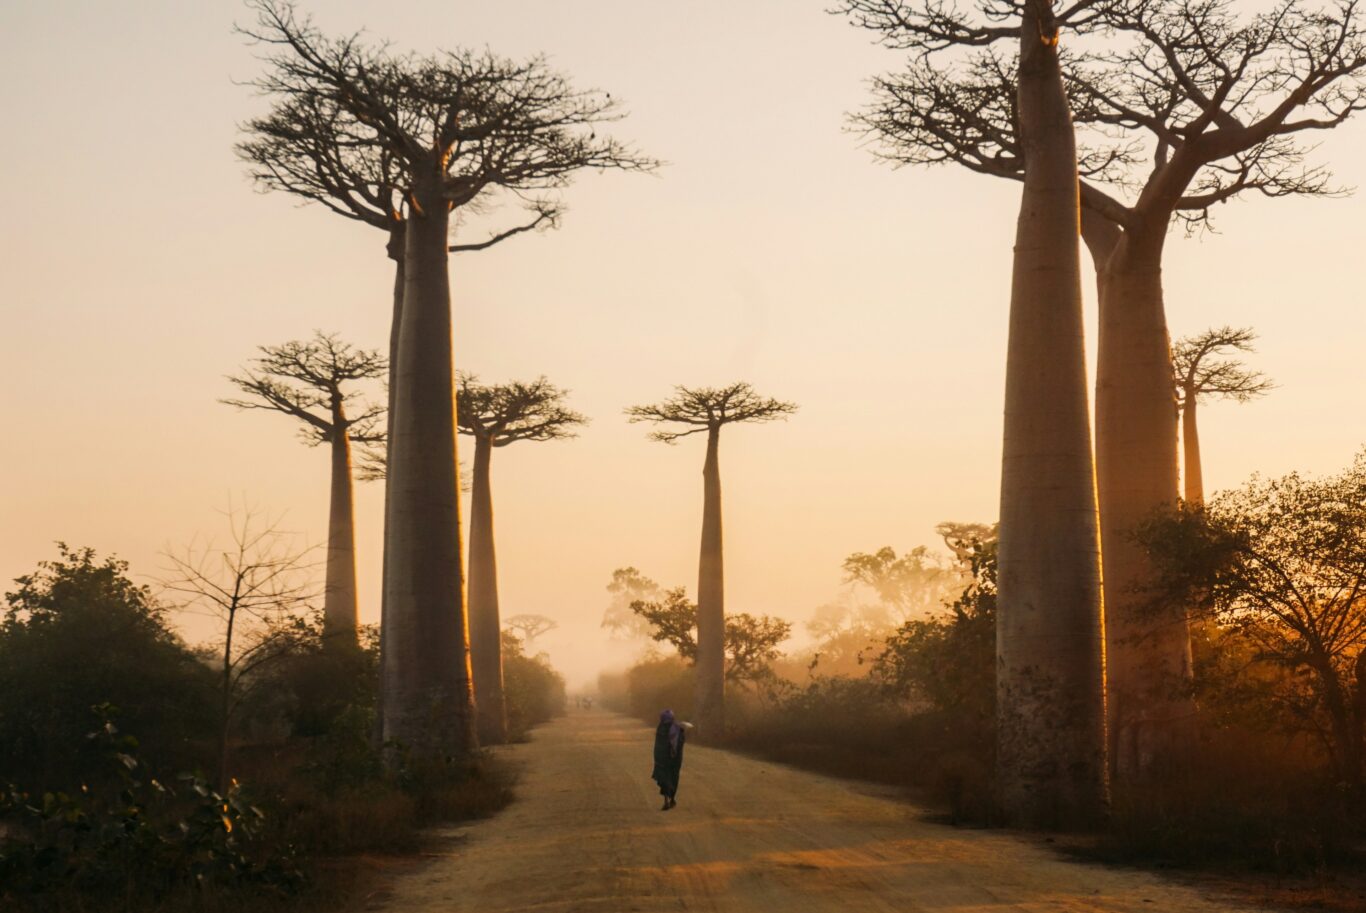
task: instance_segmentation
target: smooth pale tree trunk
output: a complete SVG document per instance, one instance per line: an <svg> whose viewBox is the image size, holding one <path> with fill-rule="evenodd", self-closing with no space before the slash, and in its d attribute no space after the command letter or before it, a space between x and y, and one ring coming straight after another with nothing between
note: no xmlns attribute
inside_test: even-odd
<svg viewBox="0 0 1366 913"><path fill-rule="evenodd" d="M1017 230L1010 311L1002 474L997 634L998 770L1003 809L1014 822L1034 826L1072 825L1094 820L1106 806L1102 633L1098 527L1088 408L1080 277L1078 180L1073 129L1055 47L1040 26L1047 0L1028 3L1023 19L1018 95L1026 171Z"/></svg>
<svg viewBox="0 0 1366 913"><path fill-rule="evenodd" d="M724 679L724 579L721 496L718 450L720 429L718 425L709 429L704 467L704 504L699 569L697 613L697 643L695 713L701 737L715 741L725 736Z"/></svg>
<svg viewBox="0 0 1366 913"><path fill-rule="evenodd" d="M447 241L449 213L434 174L420 179L413 193L421 208L407 219L405 245L405 281L389 429L386 512L387 565L383 627L382 695L383 735L418 758L433 760L461 753L476 746L460 537L460 517L456 466L455 409Z"/></svg>
<svg viewBox="0 0 1366 913"><path fill-rule="evenodd" d="M1194 710L1190 694L1191 654L1185 606L1176 604L1154 606L1146 587L1154 570L1134 537L1138 525L1177 503L1179 478L1175 392L1171 381L1172 364L1163 299L1160 257L1167 224L1164 218L1158 226L1128 229L1098 271L1099 303L1096 457L1105 589L1109 735L1112 770L1117 781L1138 782L1179 760L1189 742Z"/></svg>
<svg viewBox="0 0 1366 913"><path fill-rule="evenodd" d="M1187 504L1194 506L1203 506L1203 481L1200 448L1197 423L1197 398L1193 390L1187 389L1183 397L1181 438L1182 436L1184 475L1184 498Z"/></svg>
<svg viewBox="0 0 1366 913"><path fill-rule="evenodd" d="M476 440L473 468L469 544L469 615L471 659L479 716L479 733L481 744L500 744L508 740L501 649L501 627L498 597L490 472L492 441L480 436Z"/></svg>
<svg viewBox="0 0 1366 913"><path fill-rule="evenodd" d="M343 408L339 403L332 408L331 473L331 488L324 602L324 645L329 649L355 647L357 642L358 613L355 556L354 507L350 440Z"/></svg>
<svg viewBox="0 0 1366 913"><path fill-rule="evenodd" d="M396 263L389 345L386 428L392 423L395 410L396 372L398 361L398 349L405 281L405 257L406 221L394 221L386 246L387 256ZM381 611L381 645L379 663L379 679L384 682L385 654L383 646L383 634L387 612L387 595L390 576L388 512L389 508L389 486L387 470L392 456L391 444L392 436L386 430L385 447L384 511L385 523L382 538ZM383 701L380 701L376 711L372 739L378 747L384 740Z"/></svg>

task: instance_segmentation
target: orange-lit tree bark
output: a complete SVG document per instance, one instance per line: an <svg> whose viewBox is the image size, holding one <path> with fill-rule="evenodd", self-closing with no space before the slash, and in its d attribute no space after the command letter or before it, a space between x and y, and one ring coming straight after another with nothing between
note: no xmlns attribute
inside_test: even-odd
<svg viewBox="0 0 1366 913"><path fill-rule="evenodd" d="M1097 819L1106 804L1104 693L1099 540L1085 362L1081 299L1078 155L1059 57L1059 38L1069 19L1085 21L1093 4L1077 3L1060 18L1047 0L981 5L980 20L942 4L853 0L845 5L858 24L881 31L885 43L914 52L913 70L930 81L946 78L938 54L967 46L992 48L984 53L998 63L1003 103L1012 110L1024 185L1017 227L1010 306L1001 496L997 633L997 755L999 790L1006 814L1026 825L1073 824ZM1003 41L1018 44L1019 56L1012 64L993 48Z"/></svg>
<svg viewBox="0 0 1366 913"><path fill-rule="evenodd" d="M308 445L328 444L331 457L330 504L324 601L324 637L326 646L357 646L358 616L355 557L355 532L351 443L381 443L385 436L379 425L385 407L361 404L358 413L348 416L348 406L357 405L356 392L345 389L349 383L382 377L387 365L378 351L356 350L333 335L319 333L307 342L291 341L278 346L260 346L261 354L243 374L228 378L247 398L222 400L240 409L261 409L279 412L302 423L301 434Z"/></svg>
<svg viewBox="0 0 1366 913"><path fill-rule="evenodd" d="M1096 819L1105 805L1104 720L1099 546L1082 323L1077 165L1074 135L1058 59L1059 27L1046 0L1032 0L1023 8L1017 84L1020 137L1025 160L1024 186L1017 229L1011 296L1001 497L997 634L997 744L1001 796L1008 814L1027 824L1071 824Z"/></svg>
<svg viewBox="0 0 1366 913"><path fill-rule="evenodd" d="M1251 353L1256 335L1250 328L1222 327L1180 340L1173 347L1173 368L1178 407L1180 411L1184 475L1184 501L1197 507L1204 502L1203 478L1196 408L1202 399L1227 398L1244 403L1267 392L1275 386L1263 373L1248 369L1237 359L1217 357L1227 349Z"/></svg>
<svg viewBox="0 0 1366 913"><path fill-rule="evenodd" d="M395 179L389 209L404 209L403 293L391 374L391 405L386 476L385 572L381 659L381 714L384 741L401 743L415 756L441 760L476 744L461 552L455 433L455 401L448 259L453 212L461 217L492 207L500 191L526 202L539 216L556 205L546 199L584 168L643 170L654 164L596 130L622 115L604 93L576 90L542 58L518 61L464 49L423 57L367 47L356 37L328 39L283 0L251 0L258 21L244 32L266 50L266 73L253 84L281 106L300 98L320 98L334 106L329 124L343 148L389 156Z"/></svg>
<svg viewBox="0 0 1366 913"><path fill-rule="evenodd" d="M529 383L515 382L498 385L481 385L474 376L460 375L457 402L457 422L459 430L475 439L472 482L469 551L469 616L472 668L479 715L479 732L482 743L499 744L507 741L507 715L503 687L503 667L491 481L491 462L493 450L521 441L549 441L574 437L574 429L587 419L563 406L566 392L541 378Z"/></svg>
<svg viewBox="0 0 1366 913"><path fill-rule="evenodd" d="M284 192L321 205L335 213L385 232L387 255L395 264L389 343L389 408L392 413L404 284L406 214L402 199L404 182L401 159L379 145L358 143L350 133L347 114L328 93L317 86L301 86L301 91L276 101L267 115L247 121L244 127L247 137L237 147L239 156L250 166L251 175L262 190ZM518 234L554 226L561 211L553 201L535 200L525 221L482 240L451 244L450 252L480 251ZM362 479L381 480L388 454L386 449L369 472L362 463ZM384 536L383 580L389 580L388 535ZM381 613L386 603L381 589ZM386 517L389 492L386 485Z"/></svg>
<svg viewBox="0 0 1366 913"><path fill-rule="evenodd" d="M698 388L676 387L676 395L660 403L630 407L626 411L630 422L646 422L682 428L665 428L651 433L651 439L670 444L692 434L706 433L707 443L703 472L704 502L699 565L697 612L697 676L695 709L700 736L715 740L725 736L724 684L725 680L725 639L724 574L719 447L719 434L725 425L746 422L767 422L787 417L797 410L796 404L759 396L748 383L738 383L722 388Z"/></svg>
<svg viewBox="0 0 1366 913"><path fill-rule="evenodd" d="M1219 0L1110 0L1068 6L1073 28L1106 30L1107 38L1072 50L1065 75L1080 139L1082 233L1095 265L1100 304L1096 410L1096 459L1104 564L1108 694L1112 763L1122 777L1140 777L1182 754L1191 718L1189 644L1184 605L1141 606L1134 596L1151 570L1132 536L1137 524L1178 497L1178 455L1170 353L1161 274L1166 235L1174 222L1199 230L1215 205L1248 192L1272 196L1332 193L1325 171L1307 164L1301 134L1335 127L1366 105L1362 79L1366 66L1358 9L1351 3L1321 11L1300 0L1285 0L1269 12L1245 16ZM942 29L941 44L977 47L962 70L949 72L914 61L906 71L878 80L875 102L858 120L883 141L881 154L895 164L955 163L981 173L1021 180L1026 167L1017 124L1012 60L969 34ZM892 46L914 47L895 12L908 5L896 0L849 0L848 5L863 12L860 24L878 30Z"/></svg>

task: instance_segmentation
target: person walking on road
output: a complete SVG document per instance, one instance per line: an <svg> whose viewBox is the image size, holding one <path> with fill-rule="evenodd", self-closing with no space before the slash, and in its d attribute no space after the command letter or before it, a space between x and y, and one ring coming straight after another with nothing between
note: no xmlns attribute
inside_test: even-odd
<svg viewBox="0 0 1366 913"><path fill-rule="evenodd" d="M655 737L653 756L654 762L652 778L659 786L660 792L664 797L662 812L675 807L687 728L691 728L690 724L676 720L672 710L665 709L661 714Z"/></svg>

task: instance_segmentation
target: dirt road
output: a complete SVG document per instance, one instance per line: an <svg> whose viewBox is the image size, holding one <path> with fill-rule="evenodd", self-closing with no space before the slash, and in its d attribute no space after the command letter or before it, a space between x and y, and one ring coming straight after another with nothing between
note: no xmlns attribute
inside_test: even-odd
<svg viewBox="0 0 1366 913"><path fill-rule="evenodd" d="M468 827L426 866L401 878L377 909L403 913L501 913L514 911L615 913L694 910L757 913L862 913L866 911L985 913L1024 911L1031 913L1205 913L1248 908L1209 898L1151 875L1065 861L1041 845L1003 833L961 829L925 822L907 804L861 791L861 786L694 745L688 746L676 810L661 812L656 788L650 780L652 730L618 715L579 711L537 731L531 743L505 749L522 770L515 803L494 819Z"/></svg>

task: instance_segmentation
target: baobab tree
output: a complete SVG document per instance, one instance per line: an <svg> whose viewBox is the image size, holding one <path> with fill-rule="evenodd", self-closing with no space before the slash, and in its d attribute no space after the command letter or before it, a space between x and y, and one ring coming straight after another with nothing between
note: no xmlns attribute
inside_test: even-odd
<svg viewBox="0 0 1366 913"><path fill-rule="evenodd" d="M646 422L669 426L651 433L650 439L672 445L684 437L705 432L707 441L703 472L704 484L704 504L700 553L697 610L697 677L695 710L702 735L712 739L724 735L725 632L724 575L720 473L718 452L720 430L728 424L768 422L785 418L798 410L796 404L759 396L747 382L720 388L699 388L675 387L675 396L656 404L634 406L625 409L631 423Z"/></svg>
<svg viewBox="0 0 1366 913"><path fill-rule="evenodd" d="M301 423L300 436L309 447L327 443L331 456L330 505L324 597L324 643L329 647L357 645L358 616L355 550L355 528L351 448L353 443L382 443L385 437L381 424L385 407L366 403L349 384L382 376L387 366L379 351L357 350L334 335L317 332L311 340L259 347L260 354L243 373L228 378L246 397L225 399L220 402L245 410L266 410L283 414Z"/></svg>
<svg viewBox="0 0 1366 913"><path fill-rule="evenodd" d="M380 711L384 741L401 743L418 757L443 758L476 744L461 553L455 433L455 403L448 259L452 226L495 205L500 197L524 201L535 215L521 230L553 220L556 194L582 169L648 170L656 164L598 130L623 114L605 93L576 89L541 57L518 61L464 48L425 57L366 46L359 36L329 39L283 0L251 0L258 19L243 32L265 50L266 74L253 81L284 121L298 113L305 122L326 125L320 146L300 145L302 165L341 174L320 155L351 163L363 159L381 170L361 170L388 220L401 213L403 250L401 300L393 330L390 381L391 411L387 460ZM337 201L330 181L309 199ZM488 247L511 235L505 231L473 246ZM258 138L268 144L276 134L261 130Z"/></svg>
<svg viewBox="0 0 1366 913"><path fill-rule="evenodd" d="M247 121L242 127L246 137L237 147L238 156L249 166L249 172L260 190L283 192L322 206L340 216L384 232L386 256L395 263L389 342L388 407L392 413L405 275L405 233L407 214L402 195L407 184L402 160L382 144L359 142L353 132L355 121L323 83L311 79L296 86L299 91L275 97L269 114ZM472 252L486 249L516 235L555 227L562 211L559 203L539 196L526 202L526 218L479 240L450 243L448 252ZM387 455L387 438L383 450L365 449L359 476L364 480L383 480ZM385 532L382 580L389 580L388 536ZM289 6L278 6L279 17L288 16ZM387 586L381 586L381 609L383 613ZM386 485L385 498L387 517L388 489Z"/></svg>
<svg viewBox="0 0 1366 913"><path fill-rule="evenodd" d="M846 0L844 7L857 25L875 30L884 45L912 52L911 78L934 85L951 80L964 48L985 48L966 62L970 72L982 56L999 63L1001 101L1013 114L1023 191L1017 227L1010 306L999 540L999 604L997 620L997 745L1001 794L1007 815L1026 824L1066 823L1095 817L1106 800L1099 539L1084 352L1080 268L1078 155L1059 57L1060 36L1083 26L1095 15L1090 2L1080 2L1056 13L1048 0L1007 3L980 0L976 14L929 0ZM1008 42L1019 46L1018 58L999 48Z"/></svg>
<svg viewBox="0 0 1366 913"><path fill-rule="evenodd" d="M1218 357L1227 349L1251 354L1256 335L1252 329L1225 326L1179 340L1173 347L1173 371L1178 407L1180 411L1184 475L1184 499L1188 504L1198 506L1204 503L1202 467L1197 420L1197 406L1201 399L1223 398L1242 403L1266 394L1274 385L1263 373L1249 369L1238 359Z"/></svg>
<svg viewBox="0 0 1366 913"><path fill-rule="evenodd" d="M460 431L474 438L469 551L469 619L471 656L481 741L498 744L507 740L507 717L503 688L503 671L491 479L492 450L522 441L541 442L571 438L587 418L563 405L566 393L542 377L534 381L483 386L473 375L461 374L457 399L457 423Z"/></svg>
<svg viewBox="0 0 1366 913"><path fill-rule="evenodd" d="M1068 6L1066 16L1074 30L1104 34L1071 47L1064 74L1081 140L1078 150L1082 233L1095 267L1100 302L1096 413L1096 466L1104 555L1106 653L1112 761L1121 777L1142 777L1165 756L1181 755L1191 717L1189 643L1184 605L1158 608L1135 599L1152 569L1131 534L1142 520L1177 500L1179 472L1169 342L1160 270L1166 237L1173 223L1195 232L1208 225L1213 207L1241 195L1329 195L1336 193L1324 168L1309 163L1302 136L1338 126L1366 105L1366 63L1360 14L1354 2L1321 9L1303 0L1283 0L1264 13L1245 14L1221 0L1085 0ZM1013 59L936 7L934 48L958 48L965 59L955 71L931 67L917 54L905 71L878 79L874 103L855 119L880 141L879 155L895 165L953 163L979 173L1023 181L1028 158L1019 127ZM889 45L919 51L926 46L901 24L903 0L846 0L857 24L876 30Z"/></svg>
<svg viewBox="0 0 1366 913"><path fill-rule="evenodd" d="M541 636L557 628L559 623L545 616L537 614L519 614L508 618L503 624L507 630L515 633L519 638L521 642L529 646Z"/></svg>

